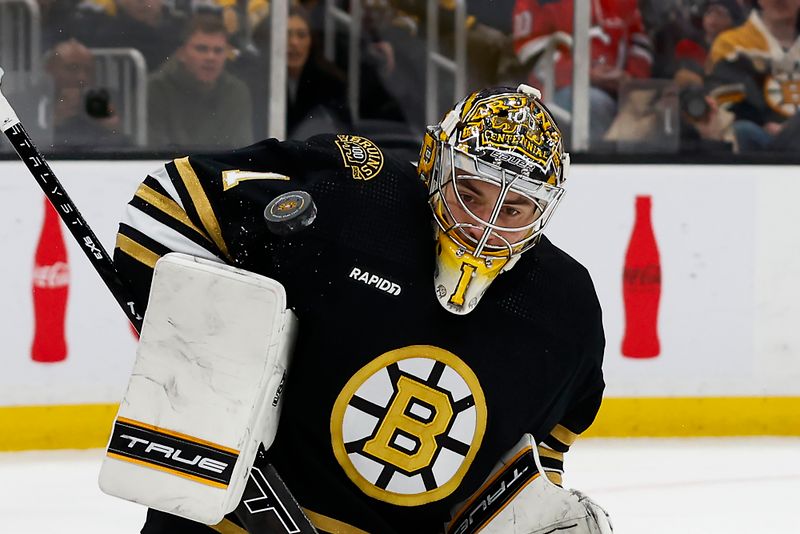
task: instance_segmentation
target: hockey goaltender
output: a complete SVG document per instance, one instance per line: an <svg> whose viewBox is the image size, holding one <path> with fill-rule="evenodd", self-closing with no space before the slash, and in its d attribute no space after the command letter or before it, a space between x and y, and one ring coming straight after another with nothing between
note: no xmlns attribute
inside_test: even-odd
<svg viewBox="0 0 800 534"><path fill-rule="evenodd" d="M607 513L578 491L561 488L565 452L592 423L602 402L604 338L600 306L588 271L542 234L562 197L569 164L558 127L533 87L491 88L471 94L425 132L418 165L393 157L367 138L353 135L319 135L304 142L268 140L231 152L177 158L147 176L129 204L119 230L114 257L123 278L148 308L133 374L117 418L101 476L103 490L150 507L142 533L269 532L264 517L282 517L287 508L268 504L264 474L273 466L314 528L327 533L611 533ZM286 532L301 532L294 522L281 520Z"/></svg>

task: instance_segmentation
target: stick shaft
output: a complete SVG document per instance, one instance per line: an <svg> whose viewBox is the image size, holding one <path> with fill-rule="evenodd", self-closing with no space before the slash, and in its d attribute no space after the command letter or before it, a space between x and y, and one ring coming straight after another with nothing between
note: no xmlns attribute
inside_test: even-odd
<svg viewBox="0 0 800 534"><path fill-rule="evenodd" d="M137 332L141 332L143 318L135 301L120 277L111 258L86 222L19 120L5 96L0 91L0 127L67 227L110 291ZM291 534L315 534L316 530L308 519L275 469L270 465L266 465L263 471L254 468L249 475L246 491L255 492L262 507L252 510L240 504L236 512L252 534L286 533ZM270 491L265 493L258 481L257 475L263 477ZM4 72L0 67L0 82Z"/></svg>
<svg viewBox="0 0 800 534"><path fill-rule="evenodd" d="M136 330L141 331L143 318L134 300L120 278L111 258L82 216L43 156L36 147L22 124L17 120L8 126L3 125L3 131L15 150L61 218L64 223L96 270ZM6 100L1 94L0 100Z"/></svg>

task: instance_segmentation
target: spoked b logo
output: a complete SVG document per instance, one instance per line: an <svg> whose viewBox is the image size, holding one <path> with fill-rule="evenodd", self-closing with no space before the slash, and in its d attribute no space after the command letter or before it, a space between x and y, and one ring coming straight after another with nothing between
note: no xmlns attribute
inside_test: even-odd
<svg viewBox="0 0 800 534"><path fill-rule="evenodd" d="M480 384L471 369L455 355L438 347L417 345L386 352L353 375L338 397L331 418L332 445L336 458L350 479L367 495L396 505L414 506L442 499L454 491L464 476L480 445L486 426L486 404Z"/></svg>

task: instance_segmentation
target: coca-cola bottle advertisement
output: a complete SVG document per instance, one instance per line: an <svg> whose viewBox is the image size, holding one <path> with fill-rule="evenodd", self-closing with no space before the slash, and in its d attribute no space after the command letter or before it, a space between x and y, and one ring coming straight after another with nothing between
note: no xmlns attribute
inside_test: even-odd
<svg viewBox="0 0 800 534"><path fill-rule="evenodd" d="M62 233L60 217L46 198L44 220L36 248L33 271L32 290L34 317L34 333L31 354L32 361L47 363L59 362L65 360L68 352L65 331L65 326L70 276L66 247Z"/></svg>
<svg viewBox="0 0 800 534"><path fill-rule="evenodd" d="M658 315L661 290L661 273L660 258L651 218L652 202L651 196L636 196L634 225L625 257L623 277L623 295L625 315L625 328L621 351L624 356L632 358L652 358L660 355L660 345L658 333Z"/></svg>

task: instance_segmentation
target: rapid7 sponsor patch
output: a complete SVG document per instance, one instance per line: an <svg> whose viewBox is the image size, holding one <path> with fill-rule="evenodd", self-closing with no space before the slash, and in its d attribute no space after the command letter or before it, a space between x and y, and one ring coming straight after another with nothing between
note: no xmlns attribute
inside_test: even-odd
<svg viewBox="0 0 800 534"><path fill-rule="evenodd" d="M349 278L359 281L394 296L400 295L402 288L397 284L382 277L363 270L357 267L353 267L349 275Z"/></svg>

